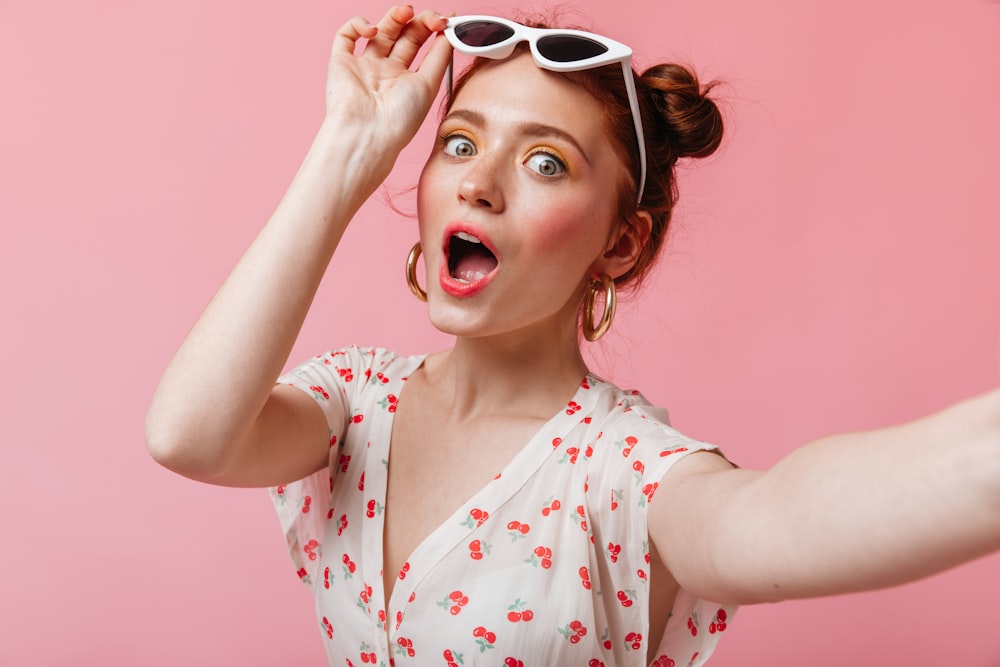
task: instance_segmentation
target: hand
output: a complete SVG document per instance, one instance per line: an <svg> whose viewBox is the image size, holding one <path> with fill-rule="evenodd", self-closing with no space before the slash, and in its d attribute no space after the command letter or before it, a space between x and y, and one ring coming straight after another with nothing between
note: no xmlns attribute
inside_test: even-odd
<svg viewBox="0 0 1000 667"><path fill-rule="evenodd" d="M375 25L360 17L356 17L344 25L336 34L329 65L327 88L327 117L344 129L356 130L365 128L361 135L375 154L395 157L416 133L435 98L450 59L451 47L445 39L436 39L423 61L413 72L410 68L422 45L447 26L447 19L427 9L416 16L411 6L395 6ZM354 53L360 39L368 40L359 56Z"/></svg>

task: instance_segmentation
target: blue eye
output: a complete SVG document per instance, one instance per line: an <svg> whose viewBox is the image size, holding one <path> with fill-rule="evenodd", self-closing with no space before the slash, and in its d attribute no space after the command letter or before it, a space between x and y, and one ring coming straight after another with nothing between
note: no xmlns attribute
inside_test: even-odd
<svg viewBox="0 0 1000 667"><path fill-rule="evenodd" d="M543 152L537 152L528 157L525 163L530 169L543 176L557 176L565 172L565 166L563 162L551 154Z"/></svg>
<svg viewBox="0 0 1000 667"><path fill-rule="evenodd" d="M451 135L443 139L444 151L446 154L458 157L469 157L476 154L476 149L474 144L466 137L462 135Z"/></svg>

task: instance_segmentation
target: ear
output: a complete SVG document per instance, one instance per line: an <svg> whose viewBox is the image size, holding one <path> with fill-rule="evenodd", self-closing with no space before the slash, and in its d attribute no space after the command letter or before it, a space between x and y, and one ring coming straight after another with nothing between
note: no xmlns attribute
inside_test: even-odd
<svg viewBox="0 0 1000 667"><path fill-rule="evenodd" d="M640 256L650 237L652 225L651 215L646 210L637 210L619 222L613 231L604 254L595 261L591 268L594 275L606 274L613 278L617 278L626 273L633 267Z"/></svg>

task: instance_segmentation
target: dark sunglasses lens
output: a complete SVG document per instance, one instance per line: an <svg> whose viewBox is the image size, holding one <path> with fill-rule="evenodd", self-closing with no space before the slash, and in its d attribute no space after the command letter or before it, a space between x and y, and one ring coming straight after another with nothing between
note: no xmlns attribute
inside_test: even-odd
<svg viewBox="0 0 1000 667"><path fill-rule="evenodd" d="M537 48L543 57L555 62L572 62L585 60L602 54L608 51L608 48L599 42L582 36L553 34L542 37L537 42Z"/></svg>
<svg viewBox="0 0 1000 667"><path fill-rule="evenodd" d="M513 36L514 32L509 26L490 21L469 21L461 23L455 27L454 33L462 43L472 47L480 47L491 46L502 42Z"/></svg>

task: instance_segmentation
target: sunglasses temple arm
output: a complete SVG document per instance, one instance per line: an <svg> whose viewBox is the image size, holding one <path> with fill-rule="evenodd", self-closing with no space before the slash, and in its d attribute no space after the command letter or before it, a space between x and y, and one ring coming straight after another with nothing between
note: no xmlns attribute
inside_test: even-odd
<svg viewBox="0 0 1000 667"><path fill-rule="evenodd" d="M446 69L445 78L447 86L447 104L450 105L453 88L453 66L454 56L451 55Z"/></svg>
<svg viewBox="0 0 1000 667"><path fill-rule="evenodd" d="M621 62L626 89L631 109L638 148L640 168L639 179L637 185L638 194L637 199L637 206L641 203L645 185L647 167L644 135L633 74L629 58L624 58Z"/></svg>

